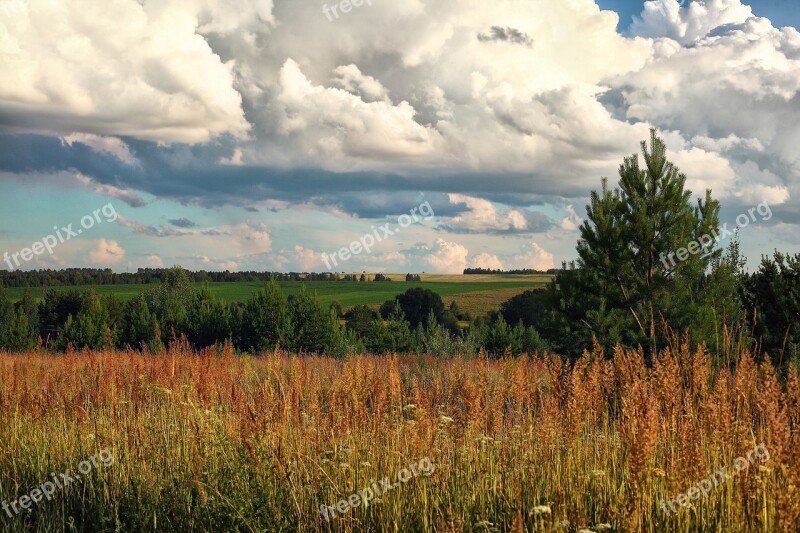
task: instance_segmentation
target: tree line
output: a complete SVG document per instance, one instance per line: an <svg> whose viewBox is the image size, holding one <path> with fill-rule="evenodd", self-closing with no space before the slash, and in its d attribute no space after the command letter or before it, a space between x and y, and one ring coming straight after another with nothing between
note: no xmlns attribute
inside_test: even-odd
<svg viewBox="0 0 800 533"><path fill-rule="evenodd" d="M85 285L155 284L160 282L170 273L168 268L140 268L134 273L115 273L111 269L81 268L68 268L60 270L47 269L26 271L19 270L9 271L0 269L0 282L6 287L51 287ZM247 271L237 272L224 271L220 272L206 271L187 271L186 274L190 281L195 283L212 282L265 282L271 279L278 281L313 282L320 281L363 282L376 282L391 281L391 278L382 273L370 274L365 272L359 273L326 273L292 272L288 273ZM406 281L419 281L419 276L407 274Z"/></svg>
<svg viewBox="0 0 800 533"><path fill-rule="evenodd" d="M441 356L476 355L482 347L489 354L533 352L547 349L533 328L518 324L512 327L499 315L491 321L476 320L460 310L454 302L446 309L439 295L428 289L414 287L386 302L377 311L363 304L345 312L337 302L326 307L303 285L299 294L286 297L273 277L246 302L229 304L214 298L207 285L193 283L188 272L178 266L166 271L159 283L145 290L125 304L112 294L99 295L93 290L80 293L77 289L47 290L41 304L35 301L30 290L25 291L21 300L14 305L0 286L0 347L12 351L25 351L37 348L55 351L110 348L139 350L150 353L160 353L170 342L183 339L197 350L229 342L241 353L258 353L281 349L299 353L316 353L337 356L361 353L430 353ZM462 323L471 325L463 330Z"/></svg>
<svg viewBox="0 0 800 533"><path fill-rule="evenodd" d="M545 270L545 271L533 269L514 269L508 270L472 267L463 269L463 275L484 275L491 274L495 275L500 274L529 275L544 275L546 274L551 275L556 274L561 270L556 268Z"/></svg>
<svg viewBox="0 0 800 533"><path fill-rule="evenodd" d="M140 269L137 274L114 274L106 270L78 269L4 273L1 279L26 286L53 285L52 279L86 284L93 275L109 282L158 283L124 305L113 297L48 290L42 304L36 304L29 290L15 306L0 292L0 346L14 350L30 349L40 341L51 349L114 346L159 350L171 340L184 335L197 348L228 341L244 353L276 349L343 355L347 353L427 352L439 355L475 355L483 346L489 354L534 352L546 349L575 358L598 343L609 354L616 345L639 348L648 361L667 347L682 343L705 347L720 360L738 346L769 354L777 366L791 360L800 364L800 254L763 256L757 272L746 273L737 237L722 249L708 236L720 234L719 205L709 190L694 204L683 173L667 159L665 143L652 130L649 142L641 142L642 160L637 153L623 159L618 186L612 189L604 177L599 191L592 191L577 247L578 260L563 264L546 288L521 294L505 302L499 311L475 319L452 305L446 310L439 295L417 286L383 304L377 312L363 305L345 312L336 304L326 308L304 288L298 296L284 297L276 281L369 281L368 276L330 274L194 273L179 269ZM264 287L245 304L228 304L214 299L207 286L196 287L194 281L264 281ZM418 275L408 274L405 281L421 281ZM374 281L389 281L381 274Z"/></svg>

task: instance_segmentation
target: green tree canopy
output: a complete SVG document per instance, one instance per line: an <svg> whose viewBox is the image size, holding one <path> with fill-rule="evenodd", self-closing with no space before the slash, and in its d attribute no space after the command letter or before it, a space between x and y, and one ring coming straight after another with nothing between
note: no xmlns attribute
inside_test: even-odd
<svg viewBox="0 0 800 533"><path fill-rule="evenodd" d="M692 206L692 192L686 189L686 176L667 159L665 142L652 129L650 141L641 143L642 159L636 154L625 158L619 169L619 188L609 189L607 179L603 177L601 190L592 192L586 220L580 229L577 268L560 272L555 281L559 299L556 306L567 319L577 324L582 345L586 347L593 335L609 346L618 342L629 345L641 344L650 352L657 350L663 323L680 328L687 324L690 316L700 312L698 308L714 304L702 295L709 270L722 252L715 247L719 226L719 203L712 198L710 190Z"/></svg>

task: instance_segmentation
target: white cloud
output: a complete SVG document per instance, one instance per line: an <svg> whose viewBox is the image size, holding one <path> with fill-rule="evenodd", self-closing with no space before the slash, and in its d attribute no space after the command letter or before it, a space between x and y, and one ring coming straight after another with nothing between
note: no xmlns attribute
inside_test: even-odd
<svg viewBox="0 0 800 533"><path fill-rule="evenodd" d="M424 257L425 263L431 265L436 272L442 273L461 274L467 266L468 249L463 245L453 242L448 242L442 239L437 239L434 244L429 254Z"/></svg>
<svg viewBox="0 0 800 533"><path fill-rule="evenodd" d="M198 13L186 2L175 3L129 0L54 2L47 0L6 0L0 10L0 85L0 111L14 119L17 127L56 131L65 129L98 135L127 135L158 141L204 141L220 133L244 134L249 128L241 107L241 97L233 87L232 65L223 63L198 32Z"/></svg>
<svg viewBox="0 0 800 533"><path fill-rule="evenodd" d="M311 155L358 158L362 156L389 158L413 158L426 155L433 151L437 142L438 134L414 121L415 110L404 100L395 106L388 102L365 102L359 97L343 90L316 86L311 83L294 60L288 58L280 72L280 91L278 102L282 109L280 132L285 135L302 138Z"/></svg>
<svg viewBox="0 0 800 533"><path fill-rule="evenodd" d="M496 270L503 270L504 268L502 261L495 255L487 253L482 253L472 258L471 267L478 268Z"/></svg>
<svg viewBox="0 0 800 533"><path fill-rule="evenodd" d="M266 30L276 23L273 13L273 0L193 0L186 4L198 10L199 27L198 32L203 34L214 33L225 35L236 33L251 33L256 31L260 28Z"/></svg>
<svg viewBox="0 0 800 533"><path fill-rule="evenodd" d="M239 262L207 256L197 256L195 259L199 260L199 263L206 269L211 269L221 271L225 270L232 271L239 271Z"/></svg>
<svg viewBox="0 0 800 533"><path fill-rule="evenodd" d="M370 76L364 75L355 64L338 66L334 71L334 83L343 89L347 91L360 96L365 102L374 101L388 101L388 92L378 80Z"/></svg>
<svg viewBox="0 0 800 533"><path fill-rule="evenodd" d="M469 212L446 219L445 224L450 228L480 232L508 230L523 230L527 228L528 224L524 214L518 210L509 210L505 213L501 214L492 202L460 194L448 194L449 200L452 204L464 204L469 208Z"/></svg>
<svg viewBox="0 0 800 533"><path fill-rule="evenodd" d="M523 253L514 257L514 268L519 269L526 269L547 270L555 267L553 254L547 251L535 242L523 246Z"/></svg>
<svg viewBox="0 0 800 533"><path fill-rule="evenodd" d="M154 268L164 268L165 264L161 257L155 254L147 255L147 264Z"/></svg>
<svg viewBox="0 0 800 533"><path fill-rule="evenodd" d="M111 267L117 265L123 261L125 256L125 251L116 240L98 239L95 246L88 255L88 260L91 266L98 267Z"/></svg>
<svg viewBox="0 0 800 533"><path fill-rule="evenodd" d="M90 134L75 132L63 137L63 141L72 144L77 142L89 146L98 152L107 153L113 155L122 161L131 165L138 164L138 160L132 155L127 144L120 139L115 137L101 136Z"/></svg>
<svg viewBox="0 0 800 533"><path fill-rule="evenodd" d="M568 231L573 231L578 229L582 225L583 221L582 217L579 216L573 206L574 205L568 205L563 208L567 212L567 216L563 218L560 225L561 229Z"/></svg>
<svg viewBox="0 0 800 533"><path fill-rule="evenodd" d="M707 35L714 29L724 25L742 23L753 16L752 9L738 0L710 0L690 1L684 8L680 4L687 4L687 1L669 0L650 0L645 2L641 16L634 16L631 28L631 33L644 37L665 37L673 39L683 44L688 44Z"/></svg>
<svg viewBox="0 0 800 533"><path fill-rule="evenodd" d="M294 260L295 264L299 265L300 269L304 271L325 271L322 267L323 263L322 258L322 254L311 249L298 245L296 245L293 250L291 256Z"/></svg>
<svg viewBox="0 0 800 533"><path fill-rule="evenodd" d="M711 185L716 198L739 198L745 203L764 195L781 204L800 194L800 153L796 148L800 140L800 130L795 126L800 120L800 108L796 104L800 88L800 34L793 28L775 29L767 19L748 17L749 9L737 0L708 0L704 2L695 1L680 14L699 28L734 22L692 42L691 46L675 48L669 54L657 55L646 67L610 81L624 101L623 109L628 120L648 121L663 130L669 130L686 140L687 146L670 143L676 161L689 178L689 185L696 193ZM711 22L699 24L707 14Z"/></svg>
<svg viewBox="0 0 800 533"><path fill-rule="evenodd" d="M288 0L178 0L164 4L149 0L113 0L107 4L9 0L0 7L0 69L9 75L0 80L0 127L4 132L54 130L68 143L80 142L132 164L146 152L135 153L118 137L128 135L165 142L198 142L227 132L241 138L207 145L214 161L229 165L270 165L285 168L387 171L374 188L457 191L449 200L466 204L469 210L443 222L461 233L518 231L533 224L526 209L501 207L478 196L528 192L553 205L582 204L577 198L598 187L600 175L613 176L622 156L635 151L651 125L658 127L695 194L709 187L725 202L789 204L800 192L800 105L800 34L793 28L776 29L739 0L694 0L681 9L675 0L649 1L630 38L618 34L616 14L600 10L593 0L534 2L527 0L406 0L354 11L330 24L318 4ZM232 225L193 230L191 239L174 239L185 232L130 223L137 234L164 237L185 256L195 253L243 265L273 246L268 231ZM467 261L466 246L441 240L424 263L455 272ZM134 205L142 201L115 182L81 178L75 183ZM575 231L582 218L568 205L559 220L562 233ZM269 259L286 266L311 251L290 248ZM481 41L496 27L531 39ZM532 248L518 256L522 261L547 263L547 251ZM465 241L471 248L493 250L510 269L513 254ZM302 209L339 213L336 201L321 209L312 198ZM168 163L183 164L179 146ZM395 186L394 177L413 183Z"/></svg>

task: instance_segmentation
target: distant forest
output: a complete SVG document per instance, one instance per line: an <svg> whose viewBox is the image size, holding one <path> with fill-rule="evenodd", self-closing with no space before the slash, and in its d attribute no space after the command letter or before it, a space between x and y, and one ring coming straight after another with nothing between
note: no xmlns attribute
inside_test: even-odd
<svg viewBox="0 0 800 533"><path fill-rule="evenodd" d="M10 271L0 270L0 283L6 287L50 287L61 286L94 285L150 284L162 282L169 270L165 268L140 268L134 273L116 273L109 269L81 268L68 268L61 270ZM278 281L312 281L375 282L393 281L382 273L373 274L365 273L358 274L332 273L290 273L249 271L245 272L211 272L202 270L185 272L191 282L265 282L271 279ZM405 281L420 281L420 275L406 274Z"/></svg>
<svg viewBox="0 0 800 533"><path fill-rule="evenodd" d="M536 274L543 275L554 275L559 273L563 269L557 269L555 268L544 271L532 269L522 269L506 270L496 269L474 268L466 268L463 272L464 275L475 275L498 274L532 275Z"/></svg>

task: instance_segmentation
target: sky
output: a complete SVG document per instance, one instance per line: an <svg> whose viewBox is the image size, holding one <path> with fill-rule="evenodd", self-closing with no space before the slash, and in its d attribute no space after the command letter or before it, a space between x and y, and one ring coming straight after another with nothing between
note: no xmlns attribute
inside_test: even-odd
<svg viewBox="0 0 800 533"><path fill-rule="evenodd" d="M800 15L794 0L597 0L356 0L353 4L312 0L2 0L0 10L0 269L95 267L126 271L179 264L190 269L218 270L460 273L465 267L548 269L573 259L590 192L599 188L603 176L615 185L619 166L656 127L695 197L710 189L722 205L720 221L738 229L742 250L753 270L764 253L800 251L800 48Z"/></svg>

